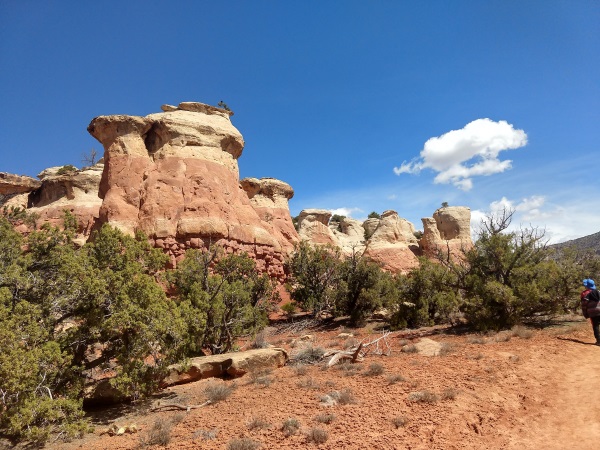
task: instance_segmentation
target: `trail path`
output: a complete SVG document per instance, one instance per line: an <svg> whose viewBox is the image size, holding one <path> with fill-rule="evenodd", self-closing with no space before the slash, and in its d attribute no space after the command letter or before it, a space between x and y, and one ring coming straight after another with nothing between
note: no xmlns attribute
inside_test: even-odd
<svg viewBox="0 0 600 450"><path fill-rule="evenodd" d="M521 425L511 438L507 448L556 449L594 449L600 446L600 347L592 345L593 339L591 331L583 328L581 332L569 337L557 337L548 341L542 346L533 346L529 349L528 362L521 366L522 376L529 381L530 390L523 402L524 410L520 421Z"/></svg>
<svg viewBox="0 0 600 450"><path fill-rule="evenodd" d="M134 423L142 430L138 434L113 437L101 433L113 420L98 424L94 434L68 444L58 443L47 446L52 450L131 450L140 448L140 439L146 437L155 423L172 423L171 441L165 448L171 450L224 449L233 438L247 437L261 443L263 449L294 450L300 449L337 450L389 449L394 450L492 450L503 449L584 450L600 448L600 347L593 345L592 330L588 323L578 320L559 327L549 328L519 337L518 333L506 339L499 335L431 335L431 340L452 345L454 350L444 357L402 352L400 339L393 340L394 352L390 357L370 355L356 367L364 371L372 363L380 363L386 372L378 376L347 373L339 368L324 370L317 366L307 366L301 375L290 365L271 373L273 383L267 387L256 386L249 377L225 382L237 387L226 401L183 414L179 411L145 412L141 410L116 419L118 425ZM197 404L204 401L203 389L211 380L168 388L181 404ZM356 396L356 403L329 407L320 404L321 395L334 390L349 389ZM339 331L314 332L314 346L340 346ZM427 391L440 395L449 390L457 396L428 403L410 401L416 391ZM315 426L328 431L328 441L318 445L307 441L306 433ZM285 437L280 426L289 417L298 418L303 428L294 435ZM249 429L248 424L255 417L264 418L271 425L265 429ZM272 339L278 346L299 336L278 335ZM324 413L332 413L336 419L327 425L315 418ZM202 439L202 430L219 430L216 439ZM359 339L372 339L367 330L354 330ZM387 375L402 375L401 381L392 384L387 381ZM392 418L406 418L406 423L398 428L392 424Z"/></svg>

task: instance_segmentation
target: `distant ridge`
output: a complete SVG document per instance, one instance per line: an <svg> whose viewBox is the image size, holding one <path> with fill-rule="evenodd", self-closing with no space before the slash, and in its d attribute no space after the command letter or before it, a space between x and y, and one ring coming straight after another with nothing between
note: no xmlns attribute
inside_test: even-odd
<svg viewBox="0 0 600 450"><path fill-rule="evenodd" d="M551 247L559 249L569 247L574 247L578 250L591 251L600 256L600 232L597 233L579 238L561 243L552 245Z"/></svg>

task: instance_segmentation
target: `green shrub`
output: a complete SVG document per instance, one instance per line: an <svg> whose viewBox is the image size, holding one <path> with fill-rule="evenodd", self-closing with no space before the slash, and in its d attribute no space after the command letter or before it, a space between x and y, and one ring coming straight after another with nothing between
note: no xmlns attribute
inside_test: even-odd
<svg viewBox="0 0 600 450"><path fill-rule="evenodd" d="M56 171L57 175L59 175L70 174L78 171L78 170L75 166L68 164L70 165L67 165L63 166Z"/></svg>

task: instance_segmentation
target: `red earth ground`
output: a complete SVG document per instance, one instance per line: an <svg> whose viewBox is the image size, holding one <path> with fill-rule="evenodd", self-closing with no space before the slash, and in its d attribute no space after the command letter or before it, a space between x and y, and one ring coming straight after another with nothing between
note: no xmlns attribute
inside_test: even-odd
<svg viewBox="0 0 600 450"><path fill-rule="evenodd" d="M299 369L291 365L273 371L265 378L249 375L233 380L205 380L166 389L163 398L136 405L110 409L94 413L95 431L82 439L67 443L49 444L48 449L120 450L141 448L196 449L250 449L241 445L232 446L232 440L246 438L259 444L262 449L588 449L598 448L600 437L600 360L600 347L594 347L591 326L580 318L528 332L524 329L494 335L450 334L444 329L430 329L408 336L407 332L394 333L386 337L392 352L386 356L370 351L360 363L323 369L324 364L306 365ZM279 333L275 327L269 328L268 341L276 346L286 348L292 357L308 345L325 348L343 348L359 341L370 342L383 334L372 324L364 329L347 329L335 326L325 330L306 329ZM235 387L229 397L222 401L189 411L164 410L152 412L152 407L173 403L197 406L205 401L204 387L215 382ZM425 333L428 339L443 343L442 355L432 356L402 351L406 341L419 342ZM356 402L326 406L321 400L325 394L349 389ZM121 426L135 424L139 432L112 437L105 432L112 423ZM283 421L295 418L301 426L296 433L287 437L282 430ZM164 426L160 437L171 440L167 445L150 445L155 427ZM307 334L313 335L310 343L291 347L289 342ZM327 440L319 444L309 441L310 432ZM354 337L337 337L342 332L353 333ZM325 433L314 432L317 427Z"/></svg>

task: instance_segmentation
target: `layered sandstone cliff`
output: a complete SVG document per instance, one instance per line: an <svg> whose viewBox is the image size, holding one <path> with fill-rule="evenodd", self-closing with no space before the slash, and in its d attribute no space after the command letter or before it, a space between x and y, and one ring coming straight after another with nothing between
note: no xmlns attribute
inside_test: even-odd
<svg viewBox="0 0 600 450"><path fill-rule="evenodd" d="M222 245L228 252L244 251L256 258L259 269L275 276L283 276L283 260L294 238L284 218L287 200L292 192L275 191L271 215L278 217L277 223L283 226L282 232L270 222L260 218L260 212L265 213L264 206L255 208L246 192L240 185L237 159L241 156L244 144L242 136L230 121L231 112L200 103L184 102L177 107L165 105L162 112L142 117L119 115L96 117L87 129L105 148L105 168L100 186L100 195L103 199L99 219L100 223L108 223L129 234L138 229L146 233L157 247L161 247L171 255L172 266L182 258L186 249L206 247L212 244Z"/></svg>
<svg viewBox="0 0 600 450"><path fill-rule="evenodd" d="M424 230L420 243L421 248L424 254L431 257L437 256L440 251L447 253L449 250L451 255L458 255L473 245L470 232L470 223L471 215L470 208L458 206L440 208L434 212L433 217L422 219Z"/></svg>
<svg viewBox="0 0 600 450"><path fill-rule="evenodd" d="M398 216L397 212L390 210L384 212L378 222L376 227L367 243L366 249L364 255L380 264L383 268L392 272L404 272L418 266L418 260L419 246L417 238L415 236L415 229L412 223Z"/></svg>
<svg viewBox="0 0 600 450"><path fill-rule="evenodd" d="M457 206L440 208L434 213L432 218L423 218L424 231L422 237L418 239L414 224L398 216L397 212L389 210L384 212L380 218L370 218L362 222L349 218L344 218L338 222L330 222L331 212L327 210L303 210L299 216L300 238L316 245L331 245L339 247L345 255L363 251L365 256L378 263L385 269L392 272L406 272L419 265L418 257L424 255L434 258L438 256L439 250L450 250L451 256L458 256L472 245L470 233L470 208Z"/></svg>
<svg viewBox="0 0 600 450"><path fill-rule="evenodd" d="M3 195L0 199L0 206L15 207L26 209L35 216L38 224L49 223L62 227L65 211L73 214L77 222L75 241L81 245L87 240L97 219L100 206L102 202L98 195L98 190L103 168L101 163L91 167L79 170L71 166L63 167L55 167L46 169L38 175L39 180L28 177L18 177L8 174L0 174L0 191Z"/></svg>

